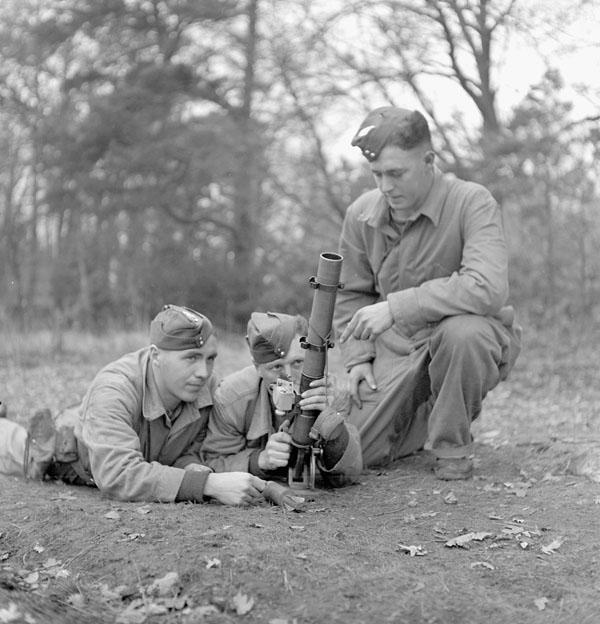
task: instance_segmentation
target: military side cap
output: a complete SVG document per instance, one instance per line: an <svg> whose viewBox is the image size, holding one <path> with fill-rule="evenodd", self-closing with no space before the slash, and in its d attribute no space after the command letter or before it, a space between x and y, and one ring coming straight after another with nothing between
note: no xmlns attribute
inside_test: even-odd
<svg viewBox="0 0 600 624"><path fill-rule="evenodd" d="M150 340L156 347L167 350L183 350L203 347L207 340L213 333L213 326L207 317L189 308L169 304L164 306L151 323L150 330Z"/></svg>
<svg viewBox="0 0 600 624"><path fill-rule="evenodd" d="M404 134L402 138L406 145L404 149L409 149L417 145L425 138L430 137L426 119L419 112L391 106L377 108L369 113L362 123L352 140L351 144L360 148L364 156L370 161L375 161L393 133Z"/></svg>
<svg viewBox="0 0 600 624"><path fill-rule="evenodd" d="M266 312L267 313L253 312L248 323L246 339L250 348L254 361L259 364L270 362L286 356L292 341L297 332L297 317L285 314Z"/></svg>

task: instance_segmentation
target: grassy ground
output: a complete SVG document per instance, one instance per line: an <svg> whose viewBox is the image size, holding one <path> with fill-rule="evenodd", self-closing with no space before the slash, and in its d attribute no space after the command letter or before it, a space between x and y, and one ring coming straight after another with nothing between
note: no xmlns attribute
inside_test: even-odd
<svg viewBox="0 0 600 624"><path fill-rule="evenodd" d="M598 336L570 337L551 334L526 337L525 349L510 379L489 394L480 420L475 424L476 468L474 481L449 484L434 479L426 454L416 455L379 471L366 471L360 484L339 491L321 491L302 514L264 505L245 510L216 505L115 503L89 488L68 488L60 483L26 484L15 478L0 478L2 509L0 520L0 622L82 622L151 623L242 622L278 624L382 622L428 624L529 622L588 624L598 622L597 605L600 598L598 527L600 484L573 472L574 457L600 446L600 389L596 369ZM25 422L34 410L47 405L55 411L78 400L97 369L121 352L145 344L144 334L95 338L65 335L63 355L52 356L52 337L41 335L5 338L0 349L0 388L13 418ZM247 361L242 337L221 337L220 372L226 373ZM330 366L339 368L334 349Z"/></svg>

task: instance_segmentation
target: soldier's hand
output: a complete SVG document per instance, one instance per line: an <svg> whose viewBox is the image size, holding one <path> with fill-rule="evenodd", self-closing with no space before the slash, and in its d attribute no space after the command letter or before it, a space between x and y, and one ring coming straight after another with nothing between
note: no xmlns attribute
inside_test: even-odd
<svg viewBox="0 0 600 624"><path fill-rule="evenodd" d="M366 306L357 310L343 332L340 338L340 343L343 343L351 336L358 340L373 340L379 335L388 329L393 325L393 318L388 301L383 301L370 305Z"/></svg>
<svg viewBox="0 0 600 624"><path fill-rule="evenodd" d="M364 380L372 390L376 390L377 388L372 365L370 362L364 362L356 365L351 368L348 374L348 390L353 401L360 408L362 408L362 400L360 396L359 387L360 383Z"/></svg>
<svg viewBox="0 0 600 624"><path fill-rule="evenodd" d="M335 392L335 380L332 375L327 377L312 381L309 388L302 393L299 403L299 407L303 410L315 410L322 411L330 405L333 399Z"/></svg>
<svg viewBox="0 0 600 624"><path fill-rule="evenodd" d="M243 472L226 472L222 473L212 473L207 477L204 490L204 494L217 500L226 505L251 505L259 503L263 500L262 491L266 486L266 482L258 477L249 473Z"/></svg>
<svg viewBox="0 0 600 624"><path fill-rule="evenodd" d="M280 431L271 435L268 440L265 449L259 454L258 461L258 465L261 470L274 470L278 468L287 466L290 456L291 435L284 431Z"/></svg>

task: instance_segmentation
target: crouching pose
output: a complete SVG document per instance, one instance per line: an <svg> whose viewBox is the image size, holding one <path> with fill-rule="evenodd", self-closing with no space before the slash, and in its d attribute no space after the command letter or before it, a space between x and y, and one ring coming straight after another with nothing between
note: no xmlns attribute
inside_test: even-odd
<svg viewBox="0 0 600 624"><path fill-rule="evenodd" d="M55 420L47 409L34 414L27 429L5 418L0 419L0 472L32 479L55 478L74 484L96 486L110 498L127 501L201 501L212 498L226 504L241 505L259 502L266 483L260 478L242 471L216 474L201 461L200 447L205 435L216 384L212 374L217 351L217 342L211 322L203 315L187 308L167 305L150 324L150 346L125 355L103 368L94 379L80 407L66 411Z"/></svg>
<svg viewBox="0 0 600 624"><path fill-rule="evenodd" d="M289 413L277 407L274 393L279 379L292 380L297 387L300 381L305 353L300 340L307 330L306 320L302 317L276 313L264 313L254 312L247 325L247 341L254 364L224 378L215 392L215 405L209 421L207 436L202 447L203 460L216 471L246 471L266 479L286 478L291 449L291 436L289 432ZM355 427L345 422L342 410L336 409L331 381L320 379L311 382L310 388L303 393L299 405L300 409L320 411L312 433L318 441L322 451L317 465L324 485L337 486L353 482L362 470L362 458L358 433Z"/></svg>

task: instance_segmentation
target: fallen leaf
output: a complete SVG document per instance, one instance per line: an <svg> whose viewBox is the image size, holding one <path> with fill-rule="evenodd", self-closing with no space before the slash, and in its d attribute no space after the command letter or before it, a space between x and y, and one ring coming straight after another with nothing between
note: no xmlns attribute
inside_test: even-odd
<svg viewBox="0 0 600 624"><path fill-rule="evenodd" d="M1 553L0 556L0 561L4 561L8 559L10 556L10 552L6 551L8 552Z"/></svg>
<svg viewBox="0 0 600 624"><path fill-rule="evenodd" d="M25 583L29 584L30 585L34 585L38 583L39 577L39 573L37 572L33 572L29 574L23 579Z"/></svg>
<svg viewBox="0 0 600 624"><path fill-rule="evenodd" d="M501 487L493 483L489 484L486 484L482 489L487 492L499 492L501 491Z"/></svg>
<svg viewBox="0 0 600 624"><path fill-rule="evenodd" d="M454 493L453 492L449 492L443 499L446 504L457 504L458 500Z"/></svg>
<svg viewBox="0 0 600 624"><path fill-rule="evenodd" d="M234 609L238 615L245 615L253 608L254 604L254 599L245 595L239 590L237 594L233 597L231 601Z"/></svg>
<svg viewBox="0 0 600 624"><path fill-rule="evenodd" d="M51 568L56 566L61 565L61 561L54 558L50 558L43 563L43 568Z"/></svg>
<svg viewBox="0 0 600 624"><path fill-rule="evenodd" d="M256 522L255 522L248 525L252 528L264 528L264 525Z"/></svg>
<svg viewBox="0 0 600 624"><path fill-rule="evenodd" d="M410 545L398 544L396 549L410 554L411 557L418 556L423 556L427 554L427 550L426 552L421 545L416 546L414 545Z"/></svg>
<svg viewBox="0 0 600 624"><path fill-rule="evenodd" d="M83 608L85 605L85 600L84 596L80 593L76 593L68 596L66 601L73 606L77 608Z"/></svg>
<svg viewBox="0 0 600 624"><path fill-rule="evenodd" d="M0 608L0 622L5 623L10 623L19 621L23 621L23 617L15 603L10 602L7 609L5 608Z"/></svg>
<svg viewBox="0 0 600 624"><path fill-rule="evenodd" d="M550 544L541 547L542 552L549 555L554 554L559 547L563 544L563 540L559 537L551 542Z"/></svg>
<svg viewBox="0 0 600 624"><path fill-rule="evenodd" d="M113 520L118 520L121 518L120 513L115 510L114 510L107 512L104 516L105 518Z"/></svg>
<svg viewBox="0 0 600 624"><path fill-rule="evenodd" d="M296 530L301 531L305 530L305 526L303 525L290 525L289 528L293 530Z"/></svg>
<svg viewBox="0 0 600 624"><path fill-rule="evenodd" d="M465 548L468 543L472 541L481 541L487 538L492 536L492 533L486 532L470 532L451 539L446 542L444 546L451 547L458 547Z"/></svg>
<svg viewBox="0 0 600 624"><path fill-rule="evenodd" d="M151 512L151 508L149 505L145 505L136 509L136 512L139 514L148 514Z"/></svg>
<svg viewBox="0 0 600 624"><path fill-rule="evenodd" d="M169 572L164 576L155 580L148 586L147 591L148 595L153 595L164 596L177 594L179 590L179 576L177 572Z"/></svg>
<svg viewBox="0 0 600 624"><path fill-rule="evenodd" d="M45 551L45 548L42 546L38 544L36 544L33 546L33 550L39 553L41 553Z"/></svg>
<svg viewBox="0 0 600 624"><path fill-rule="evenodd" d="M213 568L217 568L221 566L221 561L217 558L211 558L213 559L208 559L206 563L206 568L209 569Z"/></svg>
<svg viewBox="0 0 600 624"><path fill-rule="evenodd" d="M520 547L524 550L528 548L529 544L528 542L524 541L520 541L519 544Z"/></svg>
<svg viewBox="0 0 600 624"><path fill-rule="evenodd" d="M534 603L538 609L540 611L545 609L547 602L548 604L548 599L545 597L541 597L534 600Z"/></svg>
<svg viewBox="0 0 600 624"><path fill-rule="evenodd" d="M492 570L496 569L493 565L487 562L483 561L482 561L471 562L470 567L472 569L482 567Z"/></svg>

